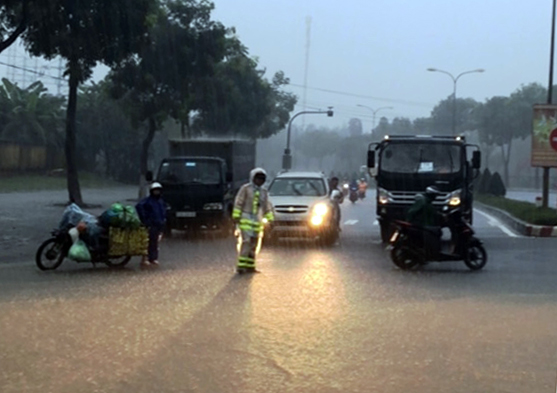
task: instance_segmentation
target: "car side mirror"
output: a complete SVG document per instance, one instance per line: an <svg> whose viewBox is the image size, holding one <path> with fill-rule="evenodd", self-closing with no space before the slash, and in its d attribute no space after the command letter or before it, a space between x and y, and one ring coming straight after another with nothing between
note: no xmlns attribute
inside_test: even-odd
<svg viewBox="0 0 557 393"><path fill-rule="evenodd" d="M225 176L225 179L227 183L229 183L233 181L233 174L231 172L227 172Z"/></svg>
<svg viewBox="0 0 557 393"><path fill-rule="evenodd" d="M147 171L145 174L145 178L147 182L152 182L154 177L153 172L151 171Z"/></svg>
<svg viewBox="0 0 557 393"><path fill-rule="evenodd" d="M472 168L475 169L480 169L481 167L481 152L476 150L476 151L473 152L472 161Z"/></svg>
<svg viewBox="0 0 557 393"><path fill-rule="evenodd" d="M370 169L375 167L375 151L371 150L369 150L367 154L367 167L370 168Z"/></svg>

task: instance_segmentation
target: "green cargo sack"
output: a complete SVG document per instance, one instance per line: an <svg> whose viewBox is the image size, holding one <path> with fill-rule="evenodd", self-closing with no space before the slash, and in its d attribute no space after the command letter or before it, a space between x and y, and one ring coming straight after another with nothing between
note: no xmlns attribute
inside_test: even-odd
<svg viewBox="0 0 557 393"><path fill-rule="evenodd" d="M84 241L79 239L73 244L69 250L68 255L69 258L78 262L87 262L91 261L91 256L87 246Z"/></svg>
<svg viewBox="0 0 557 393"><path fill-rule="evenodd" d="M141 226L141 222L136 210L135 207L129 205L124 207L121 203L114 203L108 211L103 214L110 227L124 228L131 229L136 229Z"/></svg>

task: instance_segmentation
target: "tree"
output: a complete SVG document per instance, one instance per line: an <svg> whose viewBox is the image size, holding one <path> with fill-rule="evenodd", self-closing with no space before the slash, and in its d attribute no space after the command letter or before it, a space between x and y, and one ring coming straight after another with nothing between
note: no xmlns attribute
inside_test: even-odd
<svg viewBox="0 0 557 393"><path fill-rule="evenodd" d="M452 95L446 99L439 102L434 108L431 113L431 119L432 133L435 135L452 135L452 127L454 106ZM476 128L472 122L474 118L473 113L478 105L478 102L470 98L457 98L456 103L456 122L455 120L456 129L455 133L460 135L467 131Z"/></svg>
<svg viewBox="0 0 557 393"><path fill-rule="evenodd" d="M194 123L196 130L212 135L235 135L247 137L253 139L269 137L284 129L290 118L290 113L294 108L297 98L291 93L283 92L282 87L289 84L289 79L280 71L275 74L270 82L264 78L265 71L258 69L257 61L247 56L247 49L234 37L228 37L227 42L227 54L224 60L217 65L215 74L198 83L199 88L196 92L195 106L199 111Z"/></svg>
<svg viewBox="0 0 557 393"><path fill-rule="evenodd" d="M432 119L429 117L424 117L420 118L415 118L412 124L412 127L414 131L417 135L432 135Z"/></svg>
<svg viewBox="0 0 557 393"><path fill-rule="evenodd" d="M363 133L363 128L362 121L358 118L351 118L349 121L348 129L349 131L349 135L353 137L357 136L361 136Z"/></svg>
<svg viewBox="0 0 557 393"><path fill-rule="evenodd" d="M511 94L510 97L494 97L488 100L477 109L477 114L476 119L481 142L487 145L494 145L499 147L501 152L504 168L504 182L507 187L509 186L509 165L513 142L517 138L524 139L530 135L532 124L532 107L535 103L539 103L544 101L547 90L540 85L535 83L523 86Z"/></svg>
<svg viewBox="0 0 557 393"><path fill-rule="evenodd" d="M373 139L376 141L382 140L386 135L389 135L390 131L390 124L387 118L385 117L381 117L378 125L373 131Z"/></svg>
<svg viewBox="0 0 557 393"><path fill-rule="evenodd" d="M113 86L111 94L115 98L120 99L133 126L137 128L145 124L147 129L142 145L140 159L140 186L144 182L148 167L149 149L157 131L161 129L165 120L171 118L186 123L193 108L193 91L195 82L204 80L214 73L215 64L221 60L225 53L225 42L226 30L221 24L210 20L213 5L207 1L187 0L183 1L165 1L156 16L155 24L149 34L150 45L143 46L137 57L129 58L114 70L109 76Z"/></svg>
<svg viewBox="0 0 557 393"><path fill-rule="evenodd" d="M29 8L35 6L31 0L3 0L0 6L0 53L2 52L14 43L25 31L29 22Z"/></svg>
<svg viewBox="0 0 557 393"><path fill-rule="evenodd" d="M500 147L504 166L504 179L507 186L509 180L508 167L512 145L512 142L515 137L510 119L509 108L509 100L507 97L500 96L493 97L486 101L478 110L477 118L480 141L488 145L495 145Z"/></svg>
<svg viewBox="0 0 557 393"><path fill-rule="evenodd" d="M99 0L95 1L67 0L51 0L34 3L34 12L37 17L29 24L22 36L28 49L31 54L49 59L60 56L66 60L66 74L69 78L69 95L66 116L65 154L66 158L68 190L70 200L79 204L83 204L78 176L76 160L76 114L78 86L91 76L92 68L100 62L113 67L137 52L145 42L151 16L155 10L157 0Z"/></svg>
<svg viewBox="0 0 557 393"><path fill-rule="evenodd" d="M63 99L47 94L47 90L41 82L36 82L23 89L4 78L0 87L0 121L2 125L0 136L4 139L8 139L20 143L47 145L59 145L60 139L60 133L63 123Z"/></svg>
<svg viewBox="0 0 557 393"><path fill-rule="evenodd" d="M311 159L317 160L318 168L322 171L324 158L333 155L337 150L338 145L340 141L340 137L337 132L321 129L320 130L308 131L301 135L296 141L296 146L303 155Z"/></svg>
<svg viewBox="0 0 557 393"><path fill-rule="evenodd" d="M138 144L140 137L137 131L133 128L118 102L110 98L110 82L105 79L99 83L80 87L76 119L80 130L77 141L80 152L80 167L93 171L103 171L104 176L124 182L128 182L139 175L137 161L140 151Z"/></svg>

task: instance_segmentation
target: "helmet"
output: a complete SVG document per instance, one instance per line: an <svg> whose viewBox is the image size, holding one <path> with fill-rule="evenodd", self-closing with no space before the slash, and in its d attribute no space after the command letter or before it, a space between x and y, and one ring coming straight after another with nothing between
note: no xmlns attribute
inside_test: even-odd
<svg viewBox="0 0 557 393"><path fill-rule="evenodd" d="M149 188L150 191L157 189L162 189L162 185L160 183L156 182L155 182L151 184Z"/></svg>
<svg viewBox="0 0 557 393"><path fill-rule="evenodd" d="M426 188L425 194L432 199L433 199L437 196L442 194L440 190L434 186L430 186Z"/></svg>

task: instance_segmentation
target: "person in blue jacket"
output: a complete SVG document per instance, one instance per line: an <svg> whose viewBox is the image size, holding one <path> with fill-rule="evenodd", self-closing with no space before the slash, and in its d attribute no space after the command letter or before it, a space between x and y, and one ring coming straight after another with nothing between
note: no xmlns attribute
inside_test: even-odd
<svg viewBox="0 0 557 393"><path fill-rule="evenodd" d="M144 259L141 263L141 267L158 266L159 264L158 259L159 241L165 225L166 223L166 206L162 198L162 184L155 182L150 185L150 195L139 202L136 206L137 213L142 222L148 229L149 236L148 255L148 259Z"/></svg>

